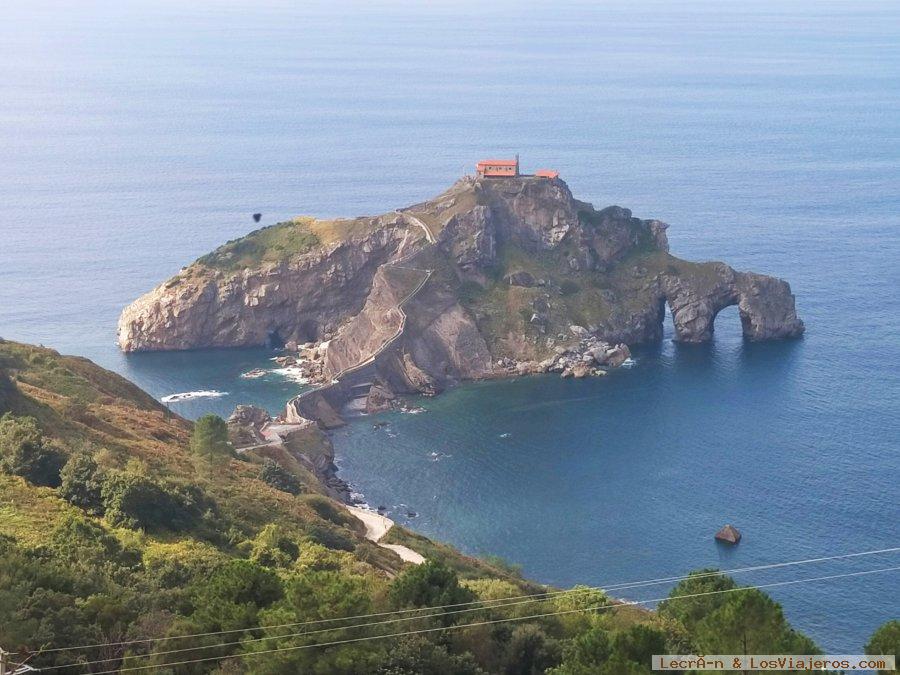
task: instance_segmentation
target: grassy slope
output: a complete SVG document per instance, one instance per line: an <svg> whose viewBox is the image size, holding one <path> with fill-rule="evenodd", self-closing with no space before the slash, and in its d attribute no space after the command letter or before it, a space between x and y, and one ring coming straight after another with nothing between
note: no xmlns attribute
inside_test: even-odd
<svg viewBox="0 0 900 675"><path fill-rule="evenodd" d="M676 258L667 253L647 248L631 253L608 272L591 270L573 271L567 266L565 250L538 253L526 252L512 244L504 244L499 251L499 264L493 275L494 279L482 288L473 287L465 289L463 301L479 318L479 326L497 356L524 357L532 345L547 336L562 334L573 339L567 328L573 324L585 327L607 323L617 316L626 316L645 308L653 301L646 284L659 273L686 274L701 286L707 277L711 286L716 282L715 263L693 263ZM542 333L530 321L535 300L548 296L551 307L546 333ZM526 271L535 278L547 281L547 286L521 287L508 285L502 278L512 271ZM546 349L535 348L531 358L540 357ZM647 271L636 278L632 271L637 267Z"/></svg>
<svg viewBox="0 0 900 675"><path fill-rule="evenodd" d="M35 416L43 433L69 452L87 443L101 449L96 456L104 467L137 470L157 478L200 485L216 503L226 523L238 538L252 539L266 524L277 523L285 532L302 540L310 526L336 529L357 545L353 553L341 553L349 564L365 563L384 573L394 574L402 565L398 556L363 539L363 525L337 505L321 496L325 491L314 475L286 450L268 448L245 457L228 459L212 471L199 472L188 450L191 423L173 414L147 394L119 376L79 357L63 356L50 349L0 340L0 374L14 382L0 387L0 413ZM31 485L21 478L0 473L0 534L11 535L27 546L41 545L65 515L79 511L60 498L55 490ZM176 555L180 547L206 549L210 555L242 555L239 550L205 541L200 535L163 533L153 535L140 533L138 537L145 555ZM470 577L499 576L497 568L420 537L411 547L441 558ZM271 488L258 478L261 465L267 458L276 460L300 478L308 493L297 497ZM312 460L327 451L328 438L314 427L292 438L290 451L302 453ZM108 528L121 538L132 540L135 533Z"/></svg>
<svg viewBox="0 0 900 675"><path fill-rule="evenodd" d="M255 266L265 262L278 262L294 255L305 253L321 243L312 226L315 221L311 218L295 218L295 219L256 230L243 237L228 242L198 260L201 265L212 268L232 271Z"/></svg>
<svg viewBox="0 0 900 675"><path fill-rule="evenodd" d="M425 204L414 205L408 209L409 213L423 221L434 235L438 236L448 222L456 215L468 212L476 206L483 203L473 191L468 189L459 190L453 188L436 200L442 203L446 202L446 208L442 208L437 214L432 208L425 208Z"/></svg>
<svg viewBox="0 0 900 675"><path fill-rule="evenodd" d="M153 477L200 485L216 503L222 515L243 543L224 544L205 537L202 533L147 533L112 527L101 518L94 519L127 546L140 551L144 566L158 566L185 559L215 562L248 555L251 540L270 522L302 543L296 566L339 570L340 575L366 575L376 595L383 586L383 580L398 573L405 565L395 553L364 540L362 524L321 494L322 486L288 451L267 448L245 459L232 459L212 472L198 473L187 449L192 424L168 411L136 386L84 359L60 355L53 350L0 340L0 412L35 415L44 434L70 450L85 442L105 448L94 455L105 468L138 468ZM0 473L0 535L9 535L30 549L49 543L54 529L69 514L87 515L60 498L56 490L32 485L21 478ZM547 588L521 577L516 570L498 560L480 560L398 526L389 531L385 543L399 543L450 566L481 597L506 597L541 592ZM309 492L296 497L276 490L257 479L261 463L267 458L274 459L299 476ZM331 549L304 539L311 525L339 531L355 544L353 551ZM311 459L326 451L327 438L314 427L292 439L290 452L301 452ZM655 620L652 614L638 608L627 608L603 619L611 629ZM16 386L3 385L2 375L10 377ZM566 621L578 623L588 620L580 615Z"/></svg>
<svg viewBox="0 0 900 675"><path fill-rule="evenodd" d="M348 219L321 220L306 216L301 216L253 231L242 237L230 241L197 260L195 266L230 272L256 267L266 263L278 263L309 252L318 247L328 246L370 232L376 226L375 219L363 217Z"/></svg>

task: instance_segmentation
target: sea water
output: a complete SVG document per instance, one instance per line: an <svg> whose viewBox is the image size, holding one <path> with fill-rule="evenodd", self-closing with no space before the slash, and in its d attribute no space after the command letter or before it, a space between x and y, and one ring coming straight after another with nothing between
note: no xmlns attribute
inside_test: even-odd
<svg viewBox="0 0 900 675"><path fill-rule="evenodd" d="M525 169L557 168L578 198L669 221L673 253L693 260L717 259L790 280L809 332L800 342L745 345L734 307L720 314L712 345L661 344L636 351L636 366L601 379L572 382L549 376L467 385L426 402L423 415L385 415L388 426L374 431L371 418L356 421L334 436L343 474L375 505L383 504L412 527L475 554L501 554L543 582L605 584L677 575L702 566L729 568L898 546L900 402L900 278L900 6L891 2L608 2L296 3L200 2L5 2L0 20L0 335L90 357L161 397L192 392L218 392L169 404L185 416L228 412L238 403L257 403L275 412L303 386L273 373L255 380L239 377L250 369L275 367L266 348L124 356L115 347L115 321L123 306L210 249L255 227L250 214L262 212L262 226L299 214L330 216L380 213L436 195L483 156L520 154ZM878 624L897 615L900 581L896 572L771 588L793 624L831 651L858 651ZM740 582L762 584L897 565L896 554L739 575ZM727 521L744 531L739 547L718 547L711 535ZM664 596L668 586L620 592L639 601Z"/></svg>

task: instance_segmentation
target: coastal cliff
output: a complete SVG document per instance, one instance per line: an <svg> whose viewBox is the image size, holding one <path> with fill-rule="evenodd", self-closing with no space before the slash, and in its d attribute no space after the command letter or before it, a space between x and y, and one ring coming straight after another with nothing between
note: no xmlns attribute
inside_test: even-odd
<svg viewBox="0 0 900 675"><path fill-rule="evenodd" d="M303 343L326 344L322 378L330 379L366 368L396 391L436 391L454 381L487 377L509 372L537 372L550 368L554 357L586 346L648 343L662 338L666 304L670 308L677 340L700 343L711 339L716 315L727 306L738 305L744 337L751 340L791 339L804 331L787 282L751 272L739 272L720 262L691 263L670 255L665 222L635 218L628 209L612 206L600 210L574 198L563 180L524 176L507 178L463 178L434 199L383 216L329 221L302 218L263 229L216 249L125 309L119 321L119 345L126 351Z"/></svg>

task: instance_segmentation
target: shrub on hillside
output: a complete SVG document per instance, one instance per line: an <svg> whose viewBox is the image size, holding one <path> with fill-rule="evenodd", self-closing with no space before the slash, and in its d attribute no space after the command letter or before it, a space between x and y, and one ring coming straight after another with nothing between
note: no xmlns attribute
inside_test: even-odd
<svg viewBox="0 0 900 675"><path fill-rule="evenodd" d="M663 631L650 625L638 624L616 634L612 642L613 654L620 653L625 660L638 664L650 664L654 654L662 654L667 653L667 636Z"/></svg>
<svg viewBox="0 0 900 675"><path fill-rule="evenodd" d="M308 524L304 527L304 531L309 539L330 549L341 550L351 552L355 550L356 544L351 534L342 528L327 523L319 522L313 522Z"/></svg>
<svg viewBox="0 0 900 675"><path fill-rule="evenodd" d="M273 460L266 460L266 461L260 473L260 479L275 489L295 495L299 494L303 492L303 488L297 477Z"/></svg>
<svg viewBox="0 0 900 675"><path fill-rule="evenodd" d="M649 672L646 667L651 661L652 655L664 653L675 646L669 643L667 633L651 625L640 624L618 631L596 624L568 641L564 649L564 658L559 666L546 671L550 675L637 675Z"/></svg>
<svg viewBox="0 0 900 675"><path fill-rule="evenodd" d="M60 491L61 496L72 504L82 508L95 515L100 515L103 511L103 504L101 496L102 486L102 475L92 453L88 450L81 450L71 456L63 468L60 475L61 480Z"/></svg>
<svg viewBox="0 0 900 675"><path fill-rule="evenodd" d="M457 573L438 560L427 560L426 562L406 570L395 579L390 590L391 599L397 608L416 607L436 607L469 603L477 599L474 593L460 585ZM452 617L445 617L445 623L452 623Z"/></svg>
<svg viewBox="0 0 900 675"><path fill-rule="evenodd" d="M4 413L11 407L13 398L16 392L16 385L5 371L0 368L0 414Z"/></svg>
<svg viewBox="0 0 900 675"><path fill-rule="evenodd" d="M559 663L561 656L561 651L558 641L548 636L540 626L535 624L524 624L514 628L502 655L502 672L510 674L538 675L544 673L548 669Z"/></svg>
<svg viewBox="0 0 900 675"><path fill-rule="evenodd" d="M253 541L251 555L251 560L265 567L288 567L299 557L300 549L296 542L284 534L278 526L271 523L264 527Z"/></svg>
<svg viewBox="0 0 900 675"><path fill-rule="evenodd" d="M483 286L475 281L470 280L466 280L458 287L457 295L461 303L465 305L471 304L483 295L485 290Z"/></svg>
<svg viewBox="0 0 900 675"><path fill-rule="evenodd" d="M895 619L887 622L877 629L864 648L867 655L894 655L900 661L900 620ZM882 670L878 673L887 673L890 671Z"/></svg>
<svg viewBox="0 0 900 675"><path fill-rule="evenodd" d="M484 671L478 667L476 660L471 653L451 654L446 646L432 642L422 636L410 636L398 640L386 654L384 662L377 671L378 675L412 675L420 673L440 673L446 675L484 675Z"/></svg>
<svg viewBox="0 0 900 675"><path fill-rule="evenodd" d="M194 605L196 609L192 618L202 630L233 630L252 627L259 624L258 612L283 597L282 583L273 571L248 560L231 560L220 566L208 577L195 579L194 596Z"/></svg>
<svg viewBox="0 0 900 675"><path fill-rule="evenodd" d="M128 568L134 568L140 561L140 555L137 551L124 548L120 541L95 522L81 515L69 514L52 530L49 547L56 559L64 561L71 567L89 569L93 567L98 568L110 564Z"/></svg>
<svg viewBox="0 0 900 675"><path fill-rule="evenodd" d="M220 416L209 414L201 417L195 422L190 441L191 452L196 456L209 460L232 456L232 450L228 435L227 425Z"/></svg>
<svg viewBox="0 0 900 675"><path fill-rule="evenodd" d="M560 294L564 296L568 296L573 295L579 292L582 288L575 282L570 280L566 280L561 283L560 288Z"/></svg>
<svg viewBox="0 0 900 675"><path fill-rule="evenodd" d="M205 513L214 506L198 486L177 486L161 483L141 475L125 472L110 472L102 484L101 497L107 520L115 526L154 531L165 529L176 531L185 531L197 526Z"/></svg>
<svg viewBox="0 0 900 675"><path fill-rule="evenodd" d="M47 442L43 437L33 417L16 417L7 412L0 420L0 468L8 473L20 476L37 485L55 487L60 485L60 471L65 461L65 455Z"/></svg>
<svg viewBox="0 0 900 675"><path fill-rule="evenodd" d="M309 494L302 497L303 502L312 508L318 516L330 522L341 526L346 525L351 526L357 524L359 521L347 511L337 505L331 500L324 496L316 494Z"/></svg>

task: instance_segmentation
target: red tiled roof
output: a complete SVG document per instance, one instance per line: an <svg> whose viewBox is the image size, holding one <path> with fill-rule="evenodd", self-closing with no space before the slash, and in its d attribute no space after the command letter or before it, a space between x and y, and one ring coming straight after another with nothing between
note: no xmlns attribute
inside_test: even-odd
<svg viewBox="0 0 900 675"><path fill-rule="evenodd" d="M508 159L490 159L486 160L481 160L477 162L477 166L485 165L506 166L510 166L514 167L517 163L515 159L510 160Z"/></svg>
<svg viewBox="0 0 900 675"><path fill-rule="evenodd" d="M556 178L559 176L559 172L555 170L547 169L541 169L536 171L534 175L539 177L552 178Z"/></svg>

